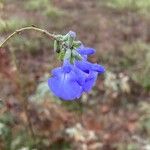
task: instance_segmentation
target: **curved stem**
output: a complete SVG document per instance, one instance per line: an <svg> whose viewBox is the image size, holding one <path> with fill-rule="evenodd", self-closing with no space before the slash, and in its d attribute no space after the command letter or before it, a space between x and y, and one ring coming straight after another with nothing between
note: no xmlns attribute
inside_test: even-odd
<svg viewBox="0 0 150 150"><path fill-rule="evenodd" d="M12 58L12 62L13 68L16 72L16 83L18 88L20 92L20 96L17 98L20 99L22 101L23 109L25 113L26 117L28 123L29 133L34 141L34 142L36 141L35 138L36 138L33 127L32 123L30 119L30 115L28 111L28 109L29 103L25 92L24 91L24 82L23 77L20 72L19 69L19 68L16 57L14 49L12 49L14 48L10 49L10 53Z"/></svg>
<svg viewBox="0 0 150 150"><path fill-rule="evenodd" d="M55 39L55 35L50 33L46 30L41 29L36 27L31 27L33 26L29 27L31 26L27 27L25 27L17 30L11 34L0 44L0 48L2 48L5 43L15 35L18 34L23 31L28 30L32 30L37 31L46 35L50 38L51 38Z"/></svg>
<svg viewBox="0 0 150 150"><path fill-rule="evenodd" d="M28 111L28 107L29 105L26 94L24 91L24 85L21 74L19 70L19 68L16 57L15 52L13 48L11 48L10 51L11 53L13 66L16 72L16 83L20 91L20 94L23 105L27 120L30 133L34 141L35 139L35 134L34 132L32 123L30 119L30 115ZM0 49L14 36L17 34L21 33L23 31L28 30L32 30L37 31L46 35L50 38L55 39L56 41L56 37L55 35L50 33L46 30L41 29L36 27L32 27L32 26L30 27L25 27L18 30L17 30L8 36L0 45Z"/></svg>

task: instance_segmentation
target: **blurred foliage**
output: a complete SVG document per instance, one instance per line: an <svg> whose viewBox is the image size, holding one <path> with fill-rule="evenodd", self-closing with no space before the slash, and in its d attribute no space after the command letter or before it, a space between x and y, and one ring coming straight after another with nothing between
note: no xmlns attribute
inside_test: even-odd
<svg viewBox="0 0 150 150"><path fill-rule="evenodd" d="M111 70L119 71L122 70L126 70L131 78L132 79L143 87L146 89L144 90L150 90L150 80L149 76L150 72L150 46L149 44L142 41L137 41L133 43L126 43L123 45L122 46L120 52L120 56L118 55L116 55L116 53L112 51L113 52L107 52L107 51L103 53L103 61L106 62L111 65ZM114 58L115 56L115 60Z"/></svg>
<svg viewBox="0 0 150 150"><path fill-rule="evenodd" d="M55 103L62 104L62 106L66 107L67 110L72 111L79 113L82 113L83 109L82 104L82 102L76 101L71 102L73 101L68 102L70 101L62 101L58 98L55 97L55 100L54 98L52 99L53 94L51 93L50 92L47 82L48 81L44 81L40 82L37 86L35 93L32 95L31 95L29 99L33 102L37 103L41 103L45 100L49 98L50 99L53 101L54 99Z"/></svg>
<svg viewBox="0 0 150 150"><path fill-rule="evenodd" d="M25 8L28 10L33 11L40 10L42 10L40 9L45 10L45 7L46 9L49 4L50 6L49 0L27 0L25 3Z"/></svg>
<svg viewBox="0 0 150 150"><path fill-rule="evenodd" d="M121 93L119 92L126 93L130 93L129 77L124 75L123 73L120 73L118 76L114 73L108 71L105 73L105 77L104 86L105 84L106 91L110 92L114 92Z"/></svg>
<svg viewBox="0 0 150 150"><path fill-rule="evenodd" d="M50 150L70 150L71 148L71 143L66 141L61 140L61 141L54 142L50 147Z"/></svg>
<svg viewBox="0 0 150 150"><path fill-rule="evenodd" d="M0 19L0 31L1 33L10 32L22 27L29 25L28 24L26 21L26 20L19 18L15 17L14 19L14 17L6 20Z"/></svg>
<svg viewBox="0 0 150 150"><path fill-rule="evenodd" d="M62 101L61 104L66 107L67 110L76 112L77 113L82 114L83 110L83 106L82 102L78 101L73 101L75 102L69 101Z"/></svg>
<svg viewBox="0 0 150 150"><path fill-rule="evenodd" d="M14 39L10 41L9 44L9 45L13 47L17 54L17 52L25 52L29 53L33 56L35 56L41 52L43 51L41 51L43 48L43 44L45 49L49 49L49 51L52 51L52 45L53 43L48 40L50 39L45 38L41 38L41 34L40 36L37 32L34 38L34 40L31 39L33 38L29 39L26 35L24 36L20 36L18 35L13 38ZM34 31L33 34L35 34Z"/></svg>
<svg viewBox="0 0 150 150"><path fill-rule="evenodd" d="M106 0L106 4L107 6L112 8L121 10L124 9L124 10L126 9L138 11L144 13L148 13L150 9L150 0Z"/></svg>
<svg viewBox="0 0 150 150"><path fill-rule="evenodd" d="M4 8L3 7L4 0L0 0L0 9Z"/></svg>
<svg viewBox="0 0 150 150"><path fill-rule="evenodd" d="M46 16L53 19L53 20L57 20L58 18L58 17L66 15L65 14L65 12L60 10L61 9L56 8L53 6L50 7L50 6L44 11L46 12L44 12Z"/></svg>
<svg viewBox="0 0 150 150"><path fill-rule="evenodd" d="M34 95L30 96L30 100L35 102L38 103L44 102L42 101L48 97L51 97L51 94L48 86L47 81L42 81L44 82L39 83L37 87L36 91Z"/></svg>
<svg viewBox="0 0 150 150"><path fill-rule="evenodd" d="M131 143L127 145L126 143L118 143L120 144L116 144L118 145L116 146L118 150L139 150L139 145L137 144Z"/></svg>
<svg viewBox="0 0 150 150"><path fill-rule="evenodd" d="M7 110L8 111L2 111L2 110L6 110L6 108L4 104L2 105L4 106L0 106L0 112L1 110L0 116L0 140L3 140L4 144L3 146L1 145L0 144L0 149L2 148L4 150L17 150L23 148L21 147L26 147L30 150L33 148L35 143L34 142L26 130L26 128L23 128L23 130L18 130L19 128L17 125L14 129L13 126L17 124L16 123L17 118L15 118L15 117L11 112Z"/></svg>
<svg viewBox="0 0 150 150"><path fill-rule="evenodd" d="M11 125L13 124L13 119L10 113L8 112L5 113L0 116L0 138L2 138L5 146L4 146L6 150L7 150L11 149L11 145L12 139L13 138L12 135Z"/></svg>
<svg viewBox="0 0 150 150"><path fill-rule="evenodd" d="M127 44L123 46L124 57L121 61L121 64L126 67L129 71L133 80L134 80L145 88L145 89L150 90L150 77L149 79L150 71L150 45L142 42L136 42L132 44Z"/></svg>
<svg viewBox="0 0 150 150"><path fill-rule="evenodd" d="M52 5L54 4L50 3L52 2L48 0L27 0L29 1L25 2L25 9L31 11L39 11L43 13L43 15L47 15L46 16L51 18L52 19L58 20L57 19L58 17L64 15L64 12Z"/></svg>
<svg viewBox="0 0 150 150"><path fill-rule="evenodd" d="M35 54L36 56L37 52L38 54L41 48L41 40L35 37L35 40L33 41L27 38L22 36L20 37L21 36L17 36L9 43L16 51L19 50L17 51L22 51L22 52L24 51L28 52L32 55L34 56Z"/></svg>
<svg viewBox="0 0 150 150"><path fill-rule="evenodd" d="M36 136L36 139L33 139L28 132L27 129L26 125L24 123L23 127L20 127L19 124L15 124L16 119L12 114L11 112L7 111L0 115L0 140L4 141L3 142L3 145L0 144L0 149L5 150L20 150L24 149L29 150L37 150L36 148L38 147L38 150L44 150L42 149L47 147L47 143L46 139L39 136ZM48 145L50 144L48 140ZM16 126L15 128L12 127Z"/></svg>
<svg viewBox="0 0 150 150"><path fill-rule="evenodd" d="M118 147L118 150L139 150L140 148L138 144L134 143L131 143L127 145L125 144L120 144L120 147Z"/></svg>
<svg viewBox="0 0 150 150"><path fill-rule="evenodd" d="M139 110L141 114L141 116L139 122L139 127L142 132L143 130L145 134L149 136L147 137L150 137L150 104L146 102L140 102L139 106ZM150 138L149 139L150 141Z"/></svg>

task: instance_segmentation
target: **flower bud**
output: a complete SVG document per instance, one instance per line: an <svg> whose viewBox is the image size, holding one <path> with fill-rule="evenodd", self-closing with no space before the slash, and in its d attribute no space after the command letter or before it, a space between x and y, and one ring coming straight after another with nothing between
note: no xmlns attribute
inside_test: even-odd
<svg viewBox="0 0 150 150"><path fill-rule="evenodd" d="M64 59L70 60L71 58L71 50L69 49L68 48L65 54Z"/></svg>
<svg viewBox="0 0 150 150"><path fill-rule="evenodd" d="M82 44L82 42L80 41L74 41L73 44L74 47L77 48L81 46Z"/></svg>
<svg viewBox="0 0 150 150"><path fill-rule="evenodd" d="M77 60L82 60L82 56L75 50L74 51L73 49L72 54L76 61Z"/></svg>
<svg viewBox="0 0 150 150"><path fill-rule="evenodd" d="M60 45L59 41L55 40L54 43L54 52L60 53Z"/></svg>
<svg viewBox="0 0 150 150"><path fill-rule="evenodd" d="M74 41L76 37L76 33L73 31L69 31L68 33L72 39L73 37Z"/></svg>

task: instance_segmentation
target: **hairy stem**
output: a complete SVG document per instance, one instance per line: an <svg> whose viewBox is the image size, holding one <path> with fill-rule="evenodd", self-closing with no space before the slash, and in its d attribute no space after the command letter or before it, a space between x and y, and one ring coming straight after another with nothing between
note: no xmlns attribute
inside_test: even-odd
<svg viewBox="0 0 150 150"><path fill-rule="evenodd" d="M20 72L18 68L19 68L16 57L14 49L13 48L11 49L10 50L12 58L13 68L16 74L16 82L17 86L20 91L20 96L22 97L18 97L22 102L24 113L25 111L26 118L28 123L29 133L35 142L35 134L34 132L32 123L30 119L30 115L28 111L28 105L29 105L27 97L25 92L24 91L24 82L23 77Z"/></svg>
<svg viewBox="0 0 150 150"><path fill-rule="evenodd" d="M36 27L31 27L33 26L29 27L26 27L19 29L15 31L11 34L0 44L0 48L3 47L4 44L10 39L17 34L21 33L23 31L28 30L32 30L42 33L46 35L50 38L51 38L55 39L55 35L50 33L46 30L41 29Z"/></svg>
<svg viewBox="0 0 150 150"><path fill-rule="evenodd" d="M24 91L25 85L23 77L20 72L17 60L14 49L12 47L10 50L12 59L13 67L14 71L15 69L16 75L16 80L17 78L16 82L18 87L20 91L20 94L23 106L26 116L28 124L30 134L34 141L35 141L36 136L35 135L33 128L32 122L31 121L28 107L29 105L28 99L26 93ZM25 27L18 30L17 30L11 34L0 44L0 48L2 48L14 35L15 37L15 35L27 30L33 30L44 34L48 36L48 38L55 39L56 39L54 34L49 33L47 30L44 30L36 27L30 26L32 27Z"/></svg>

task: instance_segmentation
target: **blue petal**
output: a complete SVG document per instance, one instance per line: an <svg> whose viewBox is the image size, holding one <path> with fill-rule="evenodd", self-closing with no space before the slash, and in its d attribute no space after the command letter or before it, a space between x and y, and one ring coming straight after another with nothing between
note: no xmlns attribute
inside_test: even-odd
<svg viewBox="0 0 150 150"><path fill-rule="evenodd" d="M89 73L89 71L95 71L99 73L104 73L105 72L105 68L102 66L98 64L93 64L85 60L80 60L82 61L75 61L75 64L78 68L87 73Z"/></svg>
<svg viewBox="0 0 150 150"><path fill-rule="evenodd" d="M104 73L105 72L105 68L102 66L98 64L93 64L92 66L92 70L95 71L99 72L100 73Z"/></svg>
<svg viewBox="0 0 150 150"><path fill-rule="evenodd" d="M61 67L57 67L59 68L56 68L51 71L53 77L54 76L62 76L60 75L64 72L63 71Z"/></svg>
<svg viewBox="0 0 150 150"><path fill-rule="evenodd" d="M97 77L98 73L96 72L93 72L89 73L88 77L87 77L83 86L83 90L86 92L89 92L95 84Z"/></svg>
<svg viewBox="0 0 150 150"><path fill-rule="evenodd" d="M79 47L77 50L79 54L84 55L91 55L95 53L95 49L89 47L85 47L81 46L83 47Z"/></svg>
<svg viewBox="0 0 150 150"><path fill-rule="evenodd" d="M76 67L74 67L74 71L76 75L76 81L80 84L78 85L83 85L86 79L87 76L88 75Z"/></svg>
<svg viewBox="0 0 150 150"><path fill-rule="evenodd" d="M63 69L64 72L67 73L68 73L72 70L73 66L73 65L70 64L69 60L64 60Z"/></svg>
<svg viewBox="0 0 150 150"><path fill-rule="evenodd" d="M72 100L80 97L82 93L82 87L78 84L79 83L75 81L76 76L74 72L72 70L71 73L64 73L61 75L61 79L60 77L53 77L49 78L48 83L49 86L52 92L57 96L65 100Z"/></svg>
<svg viewBox="0 0 150 150"><path fill-rule="evenodd" d="M78 68L87 73L89 73L89 70L92 70L92 64L87 61L81 60L83 61L75 61L75 64Z"/></svg>
<svg viewBox="0 0 150 150"><path fill-rule="evenodd" d="M71 37L75 39L76 37L76 33L73 31L69 31L68 33Z"/></svg>

